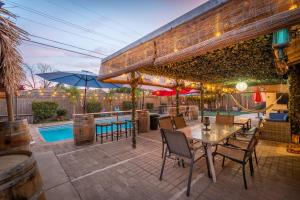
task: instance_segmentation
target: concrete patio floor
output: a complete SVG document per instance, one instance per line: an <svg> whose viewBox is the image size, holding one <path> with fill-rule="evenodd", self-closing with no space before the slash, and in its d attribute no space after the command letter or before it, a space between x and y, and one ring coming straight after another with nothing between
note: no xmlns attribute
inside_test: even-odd
<svg viewBox="0 0 300 200"><path fill-rule="evenodd" d="M241 166L228 160L222 170L220 159L216 159L217 184L208 179L205 159L200 160L194 167L191 193L190 197L186 197L186 191L188 168L179 167L171 160L167 161L162 182L158 180L162 162L161 155L161 144L159 131L152 131L147 133L140 134L137 138L137 149L131 149L131 138L103 144L96 143L88 146L75 147L72 142L36 145L31 148L35 154L43 180L47 200L55 200L59 199L68 200L117 199L219 199L268 199L272 200L281 199L298 200L300 196L300 155L286 153L286 144L267 141L260 141L257 149L259 165L254 164L255 170L254 178L250 176L249 169L247 172L248 190L244 189L243 184Z"/></svg>

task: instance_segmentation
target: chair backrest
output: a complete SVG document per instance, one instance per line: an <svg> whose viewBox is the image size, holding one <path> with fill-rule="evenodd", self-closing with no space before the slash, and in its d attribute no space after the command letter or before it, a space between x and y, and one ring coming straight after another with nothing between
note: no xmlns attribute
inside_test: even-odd
<svg viewBox="0 0 300 200"><path fill-rule="evenodd" d="M174 131L167 129L162 129L162 132L163 136L165 139L168 149L171 154L173 154L191 159L192 157L192 155L187 138L186 137L183 132L178 131Z"/></svg>
<svg viewBox="0 0 300 200"><path fill-rule="evenodd" d="M223 115L217 114L216 117L216 124L227 125L234 125L234 116L232 115Z"/></svg>
<svg viewBox="0 0 300 200"><path fill-rule="evenodd" d="M251 139L248 144L247 149L248 152L246 153L245 157L253 154L251 153L253 152L256 145L258 144L259 137L258 133L259 135L259 132L257 128L256 127L254 133L251 138Z"/></svg>
<svg viewBox="0 0 300 200"><path fill-rule="evenodd" d="M170 116L165 116L167 117L163 117L159 118L159 127L162 129L168 129L172 130L174 129L172 119Z"/></svg>
<svg viewBox="0 0 300 200"><path fill-rule="evenodd" d="M178 129L186 127L187 125L183 116L184 115L181 115L173 117L173 121L176 129Z"/></svg>

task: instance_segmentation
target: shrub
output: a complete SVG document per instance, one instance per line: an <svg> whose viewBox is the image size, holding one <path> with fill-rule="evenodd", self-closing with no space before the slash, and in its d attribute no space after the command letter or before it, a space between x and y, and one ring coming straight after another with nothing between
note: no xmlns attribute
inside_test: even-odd
<svg viewBox="0 0 300 200"><path fill-rule="evenodd" d="M57 109L56 113L58 117L66 116L67 112L67 110L65 109Z"/></svg>
<svg viewBox="0 0 300 200"><path fill-rule="evenodd" d="M146 103L146 109L152 111L154 107L154 104L152 103Z"/></svg>
<svg viewBox="0 0 300 200"><path fill-rule="evenodd" d="M32 103L32 110L34 117L35 121L42 121L50 118L55 116L57 111L58 105L56 102L47 102L49 101L41 102L36 101Z"/></svg>
<svg viewBox="0 0 300 200"><path fill-rule="evenodd" d="M131 110L132 108L132 102L130 101L123 101L123 105L122 106L123 110L127 111L125 110ZM135 105L136 105L136 109L138 105L137 101Z"/></svg>
<svg viewBox="0 0 300 200"><path fill-rule="evenodd" d="M101 112L102 107L100 102L93 100L88 102L87 101L86 109L87 113L90 113Z"/></svg>

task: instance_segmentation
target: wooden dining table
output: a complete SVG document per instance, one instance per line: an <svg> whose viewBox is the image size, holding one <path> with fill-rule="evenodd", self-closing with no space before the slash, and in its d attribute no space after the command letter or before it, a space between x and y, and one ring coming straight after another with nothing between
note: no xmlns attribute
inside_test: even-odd
<svg viewBox="0 0 300 200"><path fill-rule="evenodd" d="M213 182L216 182L216 175L214 166L212 152L213 154L213 146L214 146L223 141L231 136L235 133L241 130L242 127L238 125L228 126L230 125L223 125L213 124L209 127L210 131L205 131L204 129L204 125L200 124L196 124L179 129L177 130L184 133L188 139L193 139L191 140L199 141L204 143L208 159L210 171L211 177L212 175Z"/></svg>

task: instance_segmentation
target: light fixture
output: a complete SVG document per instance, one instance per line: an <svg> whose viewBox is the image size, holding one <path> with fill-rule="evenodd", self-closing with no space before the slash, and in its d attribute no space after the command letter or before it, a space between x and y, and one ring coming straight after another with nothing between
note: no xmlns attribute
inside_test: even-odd
<svg viewBox="0 0 300 200"><path fill-rule="evenodd" d="M246 90L248 86L247 83L243 82L238 82L236 85L236 89L240 91L241 92L245 91Z"/></svg>
<svg viewBox="0 0 300 200"><path fill-rule="evenodd" d="M289 9L290 10L296 9L298 6L295 4L294 4L290 6Z"/></svg>
<svg viewBox="0 0 300 200"><path fill-rule="evenodd" d="M221 35L221 31L220 33L219 31L215 33L215 37L220 37Z"/></svg>

